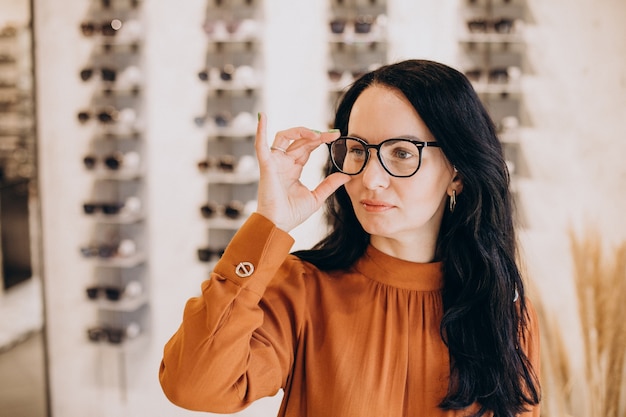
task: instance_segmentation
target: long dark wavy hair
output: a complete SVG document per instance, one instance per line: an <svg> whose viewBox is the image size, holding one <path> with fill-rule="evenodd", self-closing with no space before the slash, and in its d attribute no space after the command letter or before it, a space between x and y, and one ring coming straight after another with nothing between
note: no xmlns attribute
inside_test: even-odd
<svg viewBox="0 0 626 417"><path fill-rule="evenodd" d="M382 67L359 78L343 95L338 105L334 124L345 136L352 107L360 94L369 86L380 85L401 92L412 105L435 137L449 161L457 168L463 183L462 192L458 194L455 210L444 214L437 243L436 256L443 264L444 287L442 292L444 313L440 328L441 337L449 349L451 370L448 391L439 406L444 409L463 409L477 402L482 407L474 416L483 416L488 410L498 417L513 417L540 400L539 382L529 360L520 347L524 338L528 318L522 280L517 264L512 199L509 190L510 179L494 124L467 78L455 69L440 63L424 60L407 60ZM297 256L323 270L347 269L362 255L369 243L369 237L358 221L345 188L341 187L328 199L326 207L330 228L328 235L310 250L294 252ZM334 167L328 162L327 174L335 171Z"/></svg>

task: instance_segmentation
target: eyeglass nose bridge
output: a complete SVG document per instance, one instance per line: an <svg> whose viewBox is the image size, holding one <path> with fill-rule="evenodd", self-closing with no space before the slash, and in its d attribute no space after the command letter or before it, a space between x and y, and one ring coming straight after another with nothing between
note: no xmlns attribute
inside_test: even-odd
<svg viewBox="0 0 626 417"><path fill-rule="evenodd" d="M377 153L377 159L384 171L390 175L394 176L393 175L386 166L382 157L380 150L384 142L377 144L369 144L364 142L360 144L364 147L365 151L365 159L361 168L358 173L364 172L370 160L370 149L375 149Z"/></svg>

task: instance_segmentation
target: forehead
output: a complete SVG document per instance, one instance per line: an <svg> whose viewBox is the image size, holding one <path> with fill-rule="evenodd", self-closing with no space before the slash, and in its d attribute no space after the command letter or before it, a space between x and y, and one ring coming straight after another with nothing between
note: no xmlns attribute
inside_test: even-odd
<svg viewBox="0 0 626 417"><path fill-rule="evenodd" d="M374 85L365 89L356 100L351 111L348 126L348 134L362 138L371 143L376 143L389 138L395 137L412 136L424 140L433 140L433 136L415 109L404 95L398 90L389 87L378 85Z"/></svg>

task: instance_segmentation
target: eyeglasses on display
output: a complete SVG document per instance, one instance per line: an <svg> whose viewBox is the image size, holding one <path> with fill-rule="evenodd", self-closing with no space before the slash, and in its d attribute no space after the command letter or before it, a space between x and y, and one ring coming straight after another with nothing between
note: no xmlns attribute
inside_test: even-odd
<svg viewBox="0 0 626 417"><path fill-rule="evenodd" d="M354 28L354 33L359 34L365 34L370 33L374 22L373 16L367 15L359 15L355 20L351 22ZM347 19L342 18L339 18L331 20L330 25L330 29L333 34L342 34L345 32L349 22Z"/></svg>
<svg viewBox="0 0 626 417"><path fill-rule="evenodd" d="M235 168L236 164L236 158L231 155L222 155L218 157L208 157L204 160L197 163L199 171L204 173L210 169L215 168L224 172L233 172Z"/></svg>
<svg viewBox="0 0 626 417"><path fill-rule="evenodd" d="M81 31L84 36L89 37L99 34L103 36L115 36L120 29L122 28L123 24L120 19L113 19L104 23L98 23L90 21L83 22L80 27Z"/></svg>
<svg viewBox="0 0 626 417"><path fill-rule="evenodd" d="M342 173L350 175L356 175L363 171L370 157L369 149L376 149L379 161L387 173L394 177L409 177L415 174L421 166L422 150L426 147L439 147L439 143L432 141L423 141L401 138L391 138L374 145L355 137L343 136L334 141L327 144L329 149L331 160L335 168Z"/></svg>
<svg viewBox="0 0 626 417"><path fill-rule="evenodd" d="M225 216L230 219L236 219L240 217L243 213L245 209L245 205L240 201L234 200L225 205L222 205L212 201L208 202L201 206L200 211L203 218L213 218L219 215Z"/></svg>
<svg viewBox="0 0 626 417"><path fill-rule="evenodd" d="M136 297L142 294L142 285L137 281L136 280L129 282L125 287L106 285L95 285L87 287L86 290L87 297L91 300L95 300L103 296L110 301L119 301L122 296L127 297Z"/></svg>
<svg viewBox="0 0 626 417"><path fill-rule="evenodd" d="M117 72L114 68L103 67L98 69L92 68L85 68L80 72L80 76L81 80L86 81L90 80L95 73L99 72L100 76L103 81L112 82L116 82Z"/></svg>
<svg viewBox="0 0 626 417"><path fill-rule="evenodd" d="M141 329L138 323L133 322L129 324L124 328L122 327L105 325L88 328L87 333L88 339L92 342L108 342L112 344L119 344L128 339L133 339L140 335Z"/></svg>
<svg viewBox="0 0 626 417"><path fill-rule="evenodd" d="M83 158L84 167L90 170L96 169L99 159L101 159L105 167L111 170L117 170L121 168L135 169L139 167L140 156L136 151L131 151L126 153L118 152L99 158L94 155L88 155Z"/></svg>
<svg viewBox="0 0 626 417"><path fill-rule="evenodd" d="M521 68L514 66L509 67L497 67L486 69L475 68L464 71L464 73L469 80L473 82L486 82L496 84L505 84L518 79L521 75Z"/></svg>
<svg viewBox="0 0 626 417"><path fill-rule="evenodd" d="M95 342L107 341L113 344L119 344L123 341L124 337L124 330L119 328L105 327L95 327L87 329L87 334L90 341Z"/></svg>
<svg viewBox="0 0 626 417"><path fill-rule="evenodd" d="M124 206L124 202L100 203L88 202L83 204L83 209L85 214L94 214L100 211L101 212L106 215L114 215L119 214L121 210Z"/></svg>
<svg viewBox="0 0 626 417"><path fill-rule="evenodd" d="M118 121L120 113L117 109L111 108L107 108L96 112L88 111L89 110L80 111L77 115L79 122L84 123L88 122L92 118L96 118L100 123L107 124L113 123Z"/></svg>
<svg viewBox="0 0 626 417"><path fill-rule="evenodd" d="M198 259L202 262L209 262L213 260L219 259L224 254L225 248L218 248L205 247L197 249L197 253Z"/></svg>
<svg viewBox="0 0 626 417"><path fill-rule="evenodd" d="M101 4L102 8L107 9L108 9L112 8L113 4L114 4L115 0L101 0ZM138 7L140 0L129 0L128 2L130 7L134 9Z"/></svg>
<svg viewBox="0 0 626 417"><path fill-rule="evenodd" d="M482 18L475 18L467 21L467 26L470 33L484 33L493 32L501 34L506 34L511 33L514 25L514 20L510 18L501 18L493 20Z"/></svg>
<svg viewBox="0 0 626 417"><path fill-rule="evenodd" d="M112 301L119 301L122 293L122 289L118 287L107 287L109 286L101 287L97 286L94 286L86 288L86 293L89 299L93 300L98 299L100 295L104 295L107 300Z"/></svg>

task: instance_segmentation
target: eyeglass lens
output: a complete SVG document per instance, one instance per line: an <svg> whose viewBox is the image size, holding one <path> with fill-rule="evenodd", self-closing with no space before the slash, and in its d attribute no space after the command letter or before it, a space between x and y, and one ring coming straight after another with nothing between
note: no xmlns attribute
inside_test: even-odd
<svg viewBox="0 0 626 417"><path fill-rule="evenodd" d="M421 161L421 149L419 145L407 139L392 139L382 142L378 147L378 156L383 166L392 176L405 177L413 175L419 168ZM369 151L366 143L354 138L342 137L331 143L330 148L331 157L334 164L340 171L346 174L353 175L360 173L364 168L369 158Z"/></svg>

